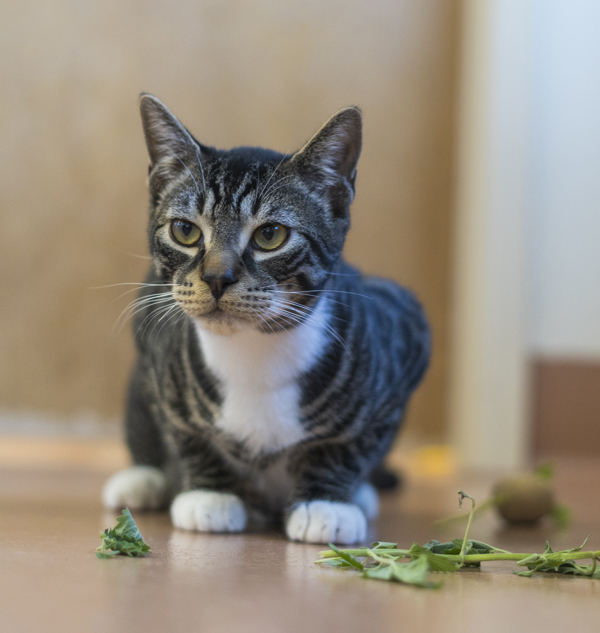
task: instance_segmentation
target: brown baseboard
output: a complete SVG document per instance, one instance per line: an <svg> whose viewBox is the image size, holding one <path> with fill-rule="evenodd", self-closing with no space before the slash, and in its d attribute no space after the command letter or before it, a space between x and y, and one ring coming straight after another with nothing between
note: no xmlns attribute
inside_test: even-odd
<svg viewBox="0 0 600 633"><path fill-rule="evenodd" d="M577 455L586 456L597 455L600 459L600 362L564 361L538 359L533 362L533 397L534 447L536 454Z"/></svg>

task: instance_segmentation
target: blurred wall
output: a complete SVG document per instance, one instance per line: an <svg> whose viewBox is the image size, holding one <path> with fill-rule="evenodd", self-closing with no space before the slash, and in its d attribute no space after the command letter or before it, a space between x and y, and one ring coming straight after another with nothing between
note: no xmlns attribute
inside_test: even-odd
<svg viewBox="0 0 600 633"><path fill-rule="evenodd" d="M532 77L531 104L532 118L532 157L531 208L528 231L531 298L528 344L532 371L533 446L539 454L597 455L600 450L600 78L600 40L597 27L600 22L600 4L593 0L577 0L567 3L556 0L535 0L532 10Z"/></svg>
<svg viewBox="0 0 600 633"><path fill-rule="evenodd" d="M537 1L533 3L532 38L533 43L531 104L532 116L532 201L529 225L531 296L531 324L529 338L532 354L546 358L594 361L600 363L600 40L597 33L600 22L600 4L594 0L578 0L567 3L560 0Z"/></svg>
<svg viewBox="0 0 600 633"><path fill-rule="evenodd" d="M415 289L427 308L434 330L434 360L428 377L411 410L411 428L423 434L440 437L445 427L449 238L449 213L456 7L454 0L373 0L368 3L309 0L301 3L221 1L77 2L73 0L5 0L0 7L0 186L2 296L0 314L0 408L5 411L32 411L66 418L90 409L105 417L118 417L133 352L128 327L119 335L110 332L129 295L111 303L124 289L91 290L96 286L141 280L147 268L145 234L147 160L137 112L137 94L144 89L162 98L202 142L222 147L259 144L287 152L299 147L335 110L352 103L363 107L366 133L346 257L370 272L391 276Z"/></svg>
<svg viewBox="0 0 600 633"><path fill-rule="evenodd" d="M600 449L600 152L600 40L597 35L600 5L593 0L462 0L459 108L457 143L456 229L450 395L450 434L463 467L523 467L536 454L597 454Z"/></svg>

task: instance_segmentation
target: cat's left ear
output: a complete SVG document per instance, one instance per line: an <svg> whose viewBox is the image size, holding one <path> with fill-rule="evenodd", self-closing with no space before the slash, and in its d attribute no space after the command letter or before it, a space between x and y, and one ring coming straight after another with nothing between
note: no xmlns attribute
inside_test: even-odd
<svg viewBox="0 0 600 633"><path fill-rule="evenodd" d="M295 154L292 160L305 171L310 178L327 187L343 184L350 188L353 197L355 188L356 172L362 144L362 115L359 107L349 107L340 111L327 121L324 125L300 151Z"/></svg>

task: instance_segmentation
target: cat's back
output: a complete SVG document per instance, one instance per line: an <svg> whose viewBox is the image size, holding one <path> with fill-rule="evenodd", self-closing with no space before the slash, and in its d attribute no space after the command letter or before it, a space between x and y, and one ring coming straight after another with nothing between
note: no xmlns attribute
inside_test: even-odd
<svg viewBox="0 0 600 633"><path fill-rule="evenodd" d="M428 336L429 328L423 307L413 292L407 288L390 279L377 276L365 275L349 264L344 262L340 265L339 271L332 274L336 276L334 293L343 293L350 302L345 302L350 307L364 313L369 319L379 322L397 322L403 324L411 324L415 331L419 331Z"/></svg>

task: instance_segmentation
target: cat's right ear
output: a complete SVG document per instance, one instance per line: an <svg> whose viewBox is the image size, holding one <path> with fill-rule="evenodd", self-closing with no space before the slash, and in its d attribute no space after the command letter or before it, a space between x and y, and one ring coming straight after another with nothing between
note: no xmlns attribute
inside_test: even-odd
<svg viewBox="0 0 600 633"><path fill-rule="evenodd" d="M189 159L200 160L200 147L187 130L162 102L154 96L143 92L140 96L140 111L146 143L150 160L149 183L152 189L159 187L185 169Z"/></svg>
<svg viewBox="0 0 600 633"><path fill-rule="evenodd" d="M293 156L292 160L311 182L324 189L333 192L342 207L349 205L352 201L354 194L357 165L361 150L362 140L362 114L358 107L351 106L343 109L328 120L323 126L302 149Z"/></svg>

